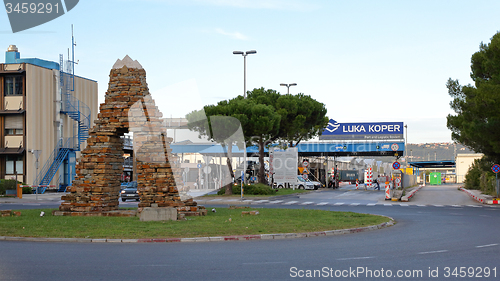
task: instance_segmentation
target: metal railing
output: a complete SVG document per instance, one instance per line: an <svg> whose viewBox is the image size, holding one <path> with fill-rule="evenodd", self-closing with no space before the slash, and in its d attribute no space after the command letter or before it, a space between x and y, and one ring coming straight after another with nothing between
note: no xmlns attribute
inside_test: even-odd
<svg viewBox="0 0 500 281"><path fill-rule="evenodd" d="M44 165L41 170L36 177L34 181L33 185L40 185L43 179L49 170L52 166L58 155L60 150L64 148L72 149L72 142L74 142L74 138L67 138L65 142L62 138L60 139L59 139L55 148Z"/></svg>

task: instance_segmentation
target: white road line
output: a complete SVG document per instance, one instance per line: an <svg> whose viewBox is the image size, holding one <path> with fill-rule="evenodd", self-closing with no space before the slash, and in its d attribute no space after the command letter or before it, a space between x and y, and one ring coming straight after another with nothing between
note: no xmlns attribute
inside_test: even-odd
<svg viewBox="0 0 500 281"><path fill-rule="evenodd" d="M422 207L426 207L426 205L418 205L416 206Z"/></svg>
<svg viewBox="0 0 500 281"><path fill-rule="evenodd" d="M463 207L460 205L450 205L453 207Z"/></svg>
<svg viewBox="0 0 500 281"><path fill-rule="evenodd" d="M25 203L21 205L30 206L38 206L42 204L34 203Z"/></svg>
<svg viewBox="0 0 500 281"><path fill-rule="evenodd" d="M259 200L252 203L261 203L270 201L265 199L263 200Z"/></svg>
<svg viewBox="0 0 500 281"><path fill-rule="evenodd" d="M344 204L345 203L336 203L333 205L338 206L340 206Z"/></svg>
<svg viewBox="0 0 500 281"><path fill-rule="evenodd" d="M231 202L238 201L241 199L231 199L227 200L227 202Z"/></svg>
<svg viewBox="0 0 500 281"><path fill-rule="evenodd" d="M322 202L315 205L320 206L326 205L330 202Z"/></svg>
<svg viewBox="0 0 500 281"><path fill-rule="evenodd" d="M340 261L341 260L356 260L367 259L371 259L375 257L355 257L353 258L344 258L336 259Z"/></svg>
<svg viewBox="0 0 500 281"><path fill-rule="evenodd" d="M307 201L309 202L304 202L300 204L302 205L308 205L313 203L315 202L313 202Z"/></svg>
<svg viewBox="0 0 500 281"><path fill-rule="evenodd" d="M269 264L283 264L287 262L283 262L277 261L275 262L262 262L246 263L241 263L244 265L254 265Z"/></svg>
<svg viewBox="0 0 500 281"><path fill-rule="evenodd" d="M432 205L435 207L445 207L442 205Z"/></svg>
<svg viewBox="0 0 500 281"><path fill-rule="evenodd" d="M285 205L291 205L299 202L297 201L290 201L282 204Z"/></svg>
<svg viewBox="0 0 500 281"><path fill-rule="evenodd" d="M476 246L476 248L490 247L494 246L498 246L500 244L490 244L486 245Z"/></svg>
<svg viewBox="0 0 500 281"><path fill-rule="evenodd" d="M270 201L269 204L274 204L283 202L283 200L278 200L274 201Z"/></svg>
<svg viewBox="0 0 500 281"><path fill-rule="evenodd" d="M209 201L213 202L216 201L221 201L223 199L213 199Z"/></svg>
<svg viewBox="0 0 500 281"><path fill-rule="evenodd" d="M480 208L483 206L473 205L466 205L470 207Z"/></svg>
<svg viewBox="0 0 500 281"><path fill-rule="evenodd" d="M392 204L384 204L384 206L392 206Z"/></svg>
<svg viewBox="0 0 500 281"><path fill-rule="evenodd" d="M365 206L375 206L377 204L373 203L370 203Z"/></svg>
<svg viewBox="0 0 500 281"><path fill-rule="evenodd" d="M353 206L357 206L361 204L359 203L353 203L349 205Z"/></svg>
<svg viewBox="0 0 500 281"><path fill-rule="evenodd" d="M400 204L400 206L409 206L409 204Z"/></svg>
<svg viewBox="0 0 500 281"><path fill-rule="evenodd" d="M422 252L418 253L419 254L428 254L437 253L441 253L448 252L448 250L440 250L436 251Z"/></svg>

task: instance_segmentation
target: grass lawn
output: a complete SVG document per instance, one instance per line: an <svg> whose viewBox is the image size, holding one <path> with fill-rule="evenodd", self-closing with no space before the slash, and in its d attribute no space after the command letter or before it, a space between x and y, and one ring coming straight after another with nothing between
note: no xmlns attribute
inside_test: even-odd
<svg viewBox="0 0 500 281"><path fill-rule="evenodd" d="M43 209L45 216L40 218L41 209L21 210L22 216L0 217L0 236L29 237L55 237L78 238L120 238L124 239L153 238L170 238L243 235L276 233L307 232L341 229L374 225L389 221L386 217L348 212L337 212L317 210L295 209L273 209L257 208L237 209L217 208L215 213L209 209L208 215L204 217L190 217L185 221L145 222L141 222L138 217L77 217L55 216L50 215L53 209ZM260 215L252 216L248 215L242 216L241 211L258 210Z"/></svg>

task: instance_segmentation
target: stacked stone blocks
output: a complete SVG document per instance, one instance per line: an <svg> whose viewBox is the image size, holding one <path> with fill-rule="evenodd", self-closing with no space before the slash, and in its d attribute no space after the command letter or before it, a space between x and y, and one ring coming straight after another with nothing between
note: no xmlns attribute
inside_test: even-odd
<svg viewBox="0 0 500 281"><path fill-rule="evenodd" d="M88 215L106 212L112 213L118 209L121 176L123 163L123 145L120 137L129 132L133 133L138 190L140 196L139 211L145 207L176 207L180 217L206 214L206 210L191 199L182 201L175 182L180 183L180 172L178 160L172 155L169 145L172 139L166 137L165 125L161 114L149 93L146 81L146 73L137 61L132 61L127 55L123 61L118 60L111 71L109 84L104 103L100 105L100 112L94 126L90 131L87 146L82 152L81 158L76 167L76 176L72 186L68 190L69 194L62 196L59 215Z"/></svg>

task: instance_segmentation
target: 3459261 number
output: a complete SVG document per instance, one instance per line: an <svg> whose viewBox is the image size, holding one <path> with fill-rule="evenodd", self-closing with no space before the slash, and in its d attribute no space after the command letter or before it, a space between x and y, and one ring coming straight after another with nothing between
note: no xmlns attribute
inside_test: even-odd
<svg viewBox="0 0 500 281"><path fill-rule="evenodd" d="M37 13L40 14L47 13L49 14L54 13L58 14L59 12L59 3L54 4L54 5L50 3L16 3L18 4L14 5L11 3L6 3L5 6L8 14L13 13L21 13L25 14L29 13L33 14Z"/></svg>

